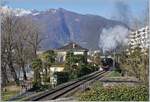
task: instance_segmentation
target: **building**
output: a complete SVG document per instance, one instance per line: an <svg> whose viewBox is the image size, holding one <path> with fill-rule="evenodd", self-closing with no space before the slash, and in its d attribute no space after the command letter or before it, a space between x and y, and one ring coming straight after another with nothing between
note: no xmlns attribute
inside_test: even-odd
<svg viewBox="0 0 150 102"><path fill-rule="evenodd" d="M71 51L74 55L83 55L87 56L88 50L89 49L84 48L77 44L73 42L72 42L70 43L69 43L65 45L64 46L54 50L57 56L56 59L56 64L52 65L50 68L51 75L50 80L51 84L55 86L57 83L57 77L53 75L55 72L63 72L66 59L66 57L67 53ZM86 59L85 59L86 61L88 60ZM87 58L86 56L85 58Z"/></svg>
<svg viewBox="0 0 150 102"><path fill-rule="evenodd" d="M150 40L149 39L149 27L147 26L145 27L144 27L135 31L131 32L129 35L129 40L128 44L131 50L134 51L135 48L137 47L141 48L142 53L143 52L147 51L145 50L148 49Z"/></svg>
<svg viewBox="0 0 150 102"><path fill-rule="evenodd" d="M55 51L57 54L57 61L61 63L65 62L67 53L70 51L75 55L83 55L87 56L88 50L89 49L84 48L77 44L73 42L67 44L66 45L55 50Z"/></svg>

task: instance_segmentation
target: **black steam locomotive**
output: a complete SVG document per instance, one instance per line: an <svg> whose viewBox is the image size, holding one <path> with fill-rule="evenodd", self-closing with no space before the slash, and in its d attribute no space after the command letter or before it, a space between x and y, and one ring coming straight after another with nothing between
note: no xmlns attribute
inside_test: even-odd
<svg viewBox="0 0 150 102"><path fill-rule="evenodd" d="M106 71L110 70L113 66L113 59L111 58L103 58L101 61L102 65L102 69Z"/></svg>

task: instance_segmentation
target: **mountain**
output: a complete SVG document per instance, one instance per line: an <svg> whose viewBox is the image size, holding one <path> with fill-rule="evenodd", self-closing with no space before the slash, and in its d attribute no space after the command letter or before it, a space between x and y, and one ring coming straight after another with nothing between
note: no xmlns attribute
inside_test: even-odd
<svg viewBox="0 0 150 102"><path fill-rule="evenodd" d="M71 41L75 42L86 48L93 50L99 49L99 44L98 46L99 41L99 37L101 33L104 28L107 29L111 28L117 25L122 26L126 28L128 28L126 25L118 21L111 20L100 16L87 14L84 15L69 11L62 8L58 8L60 9L50 9L45 11L41 11L31 10L31 11L20 9L16 9L12 11L17 15L15 16L20 16L31 17L34 21L39 23L42 28L42 36L47 38L41 43L41 49L39 50L46 50L60 47L67 43Z"/></svg>
<svg viewBox="0 0 150 102"><path fill-rule="evenodd" d="M2 14L6 14L11 12L12 13L16 15L17 16L22 16L30 14L32 14L32 11L31 10L27 10L18 8L14 9L7 6L4 6L0 7L0 13Z"/></svg>

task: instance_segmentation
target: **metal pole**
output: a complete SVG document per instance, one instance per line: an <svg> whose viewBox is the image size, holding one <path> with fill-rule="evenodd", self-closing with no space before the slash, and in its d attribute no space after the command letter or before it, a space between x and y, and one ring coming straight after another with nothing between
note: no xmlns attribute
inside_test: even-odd
<svg viewBox="0 0 150 102"><path fill-rule="evenodd" d="M70 69L71 67L71 50L70 52Z"/></svg>
<svg viewBox="0 0 150 102"><path fill-rule="evenodd" d="M114 56L113 60L114 58L113 64L113 68L115 68L115 49L114 51Z"/></svg>

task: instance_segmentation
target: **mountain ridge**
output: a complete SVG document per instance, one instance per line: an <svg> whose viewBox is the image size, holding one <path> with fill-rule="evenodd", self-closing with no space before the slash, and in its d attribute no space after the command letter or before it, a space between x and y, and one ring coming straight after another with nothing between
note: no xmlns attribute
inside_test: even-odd
<svg viewBox="0 0 150 102"><path fill-rule="evenodd" d="M118 21L107 19L103 17L98 15L86 14L81 14L67 10L63 9L64 8L60 8L58 9L49 9L45 11L39 11L33 10L29 12L27 9L28 12L21 15L21 13L19 17L21 17L23 16L27 18L29 17L33 19L34 21L39 23L40 24L41 24L43 31L41 35L47 37L41 44L41 47L43 47L39 50L45 50L57 48L62 46L67 43L71 41L75 42L86 48L93 50L95 50L99 49L99 38L101 33L104 28L107 29L117 26L117 25L122 26L128 29L129 29L129 27L123 23ZM20 12L22 11L17 11Z"/></svg>

